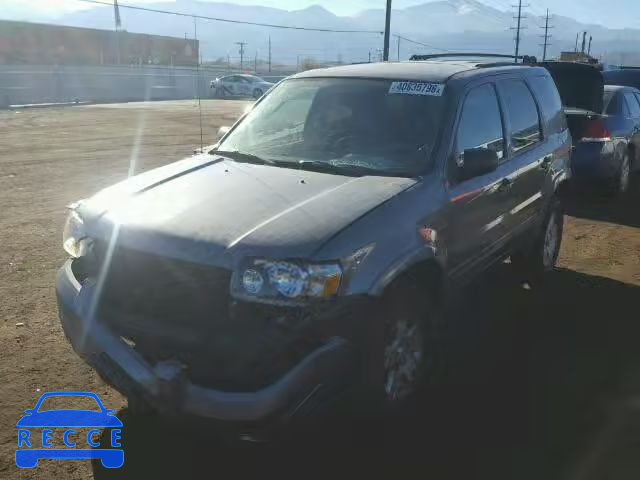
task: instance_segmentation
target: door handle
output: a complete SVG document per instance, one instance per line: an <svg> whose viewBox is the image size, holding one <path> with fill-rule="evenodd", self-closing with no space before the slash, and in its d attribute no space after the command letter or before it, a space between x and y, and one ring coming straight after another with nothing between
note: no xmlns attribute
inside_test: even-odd
<svg viewBox="0 0 640 480"><path fill-rule="evenodd" d="M508 178L504 177L499 183L497 191L500 192L506 192L510 191L513 185L513 181Z"/></svg>
<svg viewBox="0 0 640 480"><path fill-rule="evenodd" d="M540 164L540 168L544 170L548 170L549 166L550 167L553 157L552 155L546 155L542 160Z"/></svg>

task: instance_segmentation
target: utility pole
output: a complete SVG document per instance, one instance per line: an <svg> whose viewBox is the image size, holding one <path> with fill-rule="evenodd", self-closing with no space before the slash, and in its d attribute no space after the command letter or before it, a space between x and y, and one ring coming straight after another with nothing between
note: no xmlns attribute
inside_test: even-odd
<svg viewBox="0 0 640 480"><path fill-rule="evenodd" d="M579 36L579 32L577 32L576 37L575 43L574 52L577 52L578 50L578 44Z"/></svg>
<svg viewBox="0 0 640 480"><path fill-rule="evenodd" d="M240 70L243 71L243 63L245 50L244 48L247 43L245 42L235 42L236 44L240 46L239 52L240 56Z"/></svg>
<svg viewBox="0 0 640 480"><path fill-rule="evenodd" d="M397 39L397 60L400 61L400 50L401 42L401 38L398 34Z"/></svg>
<svg viewBox="0 0 640 480"><path fill-rule="evenodd" d="M371 50L369 50L368 55L368 62L371 63Z"/></svg>
<svg viewBox="0 0 640 480"><path fill-rule="evenodd" d="M272 64L272 59L271 40L271 36L269 36L268 49L269 49L268 58L268 71L271 72Z"/></svg>
<svg viewBox="0 0 640 480"><path fill-rule="evenodd" d="M581 50L582 53L585 53L586 39L587 32L585 30L583 33L583 36Z"/></svg>
<svg viewBox="0 0 640 480"><path fill-rule="evenodd" d="M258 54L256 50L254 60L254 73L257 73L257 68Z"/></svg>
<svg viewBox="0 0 640 480"><path fill-rule="evenodd" d="M119 10L119 6L117 0L114 0L114 19L115 27L114 31L115 39L116 61L116 64L121 65L120 39L120 33L119 33L121 26L121 19Z"/></svg>
<svg viewBox="0 0 640 480"><path fill-rule="evenodd" d="M519 55L520 39L521 35L520 34L522 28L521 24L522 16L522 0L518 0L518 6L517 25L516 29L515 50L515 62L517 62Z"/></svg>
<svg viewBox="0 0 640 480"><path fill-rule="evenodd" d="M383 57L383 61L389 61L389 52L390 32L391 10L392 4L392 0L387 0L386 5L386 10L385 27L384 36Z"/></svg>
<svg viewBox="0 0 640 480"><path fill-rule="evenodd" d="M592 38L594 37L590 36L589 39L588 50L588 54L590 57L591 50Z"/></svg>
<svg viewBox="0 0 640 480"><path fill-rule="evenodd" d="M550 44L549 40L551 37L551 35L549 35L549 29L554 28L551 26L549 26L549 20L550 18L549 13L549 9L547 9L544 29L544 33L543 56L543 61L547 60L546 59L547 52L547 48Z"/></svg>

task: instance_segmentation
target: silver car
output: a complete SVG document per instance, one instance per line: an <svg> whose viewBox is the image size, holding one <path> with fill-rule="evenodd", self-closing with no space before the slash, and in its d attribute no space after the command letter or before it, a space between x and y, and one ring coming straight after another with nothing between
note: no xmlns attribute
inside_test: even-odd
<svg viewBox="0 0 640 480"><path fill-rule="evenodd" d="M251 97L258 99L271 88L274 84L266 81L260 77L244 74L235 74L217 78L211 82L210 87L213 91L214 96L219 98L232 97Z"/></svg>

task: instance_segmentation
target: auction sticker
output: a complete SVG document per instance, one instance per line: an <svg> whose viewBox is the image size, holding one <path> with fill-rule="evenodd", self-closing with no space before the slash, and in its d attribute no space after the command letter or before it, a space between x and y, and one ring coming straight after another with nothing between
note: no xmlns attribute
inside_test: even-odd
<svg viewBox="0 0 640 480"><path fill-rule="evenodd" d="M444 84L431 83L404 81L392 82L388 94L400 94L419 95L442 96L444 91Z"/></svg>

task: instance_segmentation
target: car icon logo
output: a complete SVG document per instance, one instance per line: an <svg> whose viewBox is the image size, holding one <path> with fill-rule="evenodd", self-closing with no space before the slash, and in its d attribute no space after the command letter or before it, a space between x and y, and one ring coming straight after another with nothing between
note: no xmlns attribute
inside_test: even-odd
<svg viewBox="0 0 640 480"><path fill-rule="evenodd" d="M15 452L15 464L21 468L34 468L40 459L90 459L99 458L105 468L120 468L124 462L124 453L120 443L122 422L114 415L114 410L105 408L97 395L91 392L73 391L47 392L41 396L34 408L25 410L25 415L16 422L18 429L18 447ZM65 409L45 410L41 408L43 401L51 397L90 397L95 401L99 410ZM112 448L97 448L101 445L96 440L104 428L110 428L110 443ZM62 437L65 448L53 448L52 433L54 429L64 428L64 432ZM90 428L85 436L78 432L77 428ZM42 428L41 435L36 435L32 428Z"/></svg>

